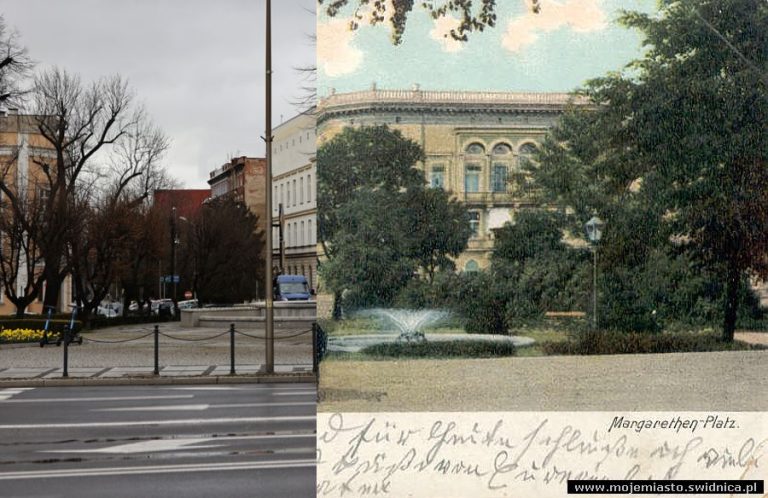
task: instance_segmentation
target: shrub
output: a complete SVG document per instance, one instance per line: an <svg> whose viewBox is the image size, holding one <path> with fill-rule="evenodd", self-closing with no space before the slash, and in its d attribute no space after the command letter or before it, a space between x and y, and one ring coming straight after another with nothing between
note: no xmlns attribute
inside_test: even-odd
<svg viewBox="0 0 768 498"><path fill-rule="evenodd" d="M26 329L18 328L20 329L8 329L0 330L0 343L15 343L36 342L41 340L44 336L44 330Z"/></svg>
<svg viewBox="0 0 768 498"><path fill-rule="evenodd" d="M373 356L422 358L429 357L451 357L484 358L503 356L512 356L516 354L515 346L512 342L484 341L440 341L428 342L410 343L397 342L372 345L362 350L362 353Z"/></svg>
<svg viewBox="0 0 768 498"><path fill-rule="evenodd" d="M738 341L731 343L721 341L719 334L709 332L705 333L686 332L653 334L649 333L606 331L587 331L579 334L565 342L543 342L541 346L545 354L552 355L630 354L647 353L700 352L728 350L766 349L764 347L745 344Z"/></svg>
<svg viewBox="0 0 768 498"><path fill-rule="evenodd" d="M21 329L44 330L46 321L44 318L27 318L21 319L5 318L0 320L0 328L5 329ZM70 325L70 320L60 319L52 319L49 324L48 328L49 332L57 333ZM75 332L78 332L82 330L83 326L82 322L76 320L74 323Z"/></svg>

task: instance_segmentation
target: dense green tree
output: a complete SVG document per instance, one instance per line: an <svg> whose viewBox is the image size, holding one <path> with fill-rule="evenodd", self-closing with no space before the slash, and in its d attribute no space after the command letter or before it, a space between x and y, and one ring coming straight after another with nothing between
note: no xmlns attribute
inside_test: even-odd
<svg viewBox="0 0 768 498"><path fill-rule="evenodd" d="M258 218L243 204L228 197L214 199L204 205L199 216L189 222L185 230L181 231L181 241L179 249L179 267L184 276L191 277L193 290L197 293L200 302L229 303L239 302L263 296L263 272L264 262L262 255L264 244L262 231L257 231Z"/></svg>
<svg viewBox="0 0 768 498"><path fill-rule="evenodd" d="M768 194L768 138L764 125L768 112L768 4L745 0L693 0L689 2L663 2L660 16L626 13L621 22L642 32L648 51L626 75L613 75L591 82L583 93L595 103L591 109L569 112L542 147L533 176L552 201L571 208L575 225L596 213L609 223L600 248L603 259L602 270L646 267L654 247L664 244L682 247L724 283L723 339L732 341L737 313L739 290L746 273L768 276L768 210L762 201ZM623 284L626 291L635 285L626 278L612 278L612 285Z"/></svg>
<svg viewBox="0 0 768 498"><path fill-rule="evenodd" d="M450 194L442 189L424 189L413 191L407 195L405 201L406 210L401 229L408 234L409 253L425 276L430 284L434 281L437 271L451 271L456 269L452 258L458 257L466 248L471 232L467 210L463 204L452 198Z"/></svg>
<svg viewBox="0 0 768 498"><path fill-rule="evenodd" d="M391 305L395 297L413 276L417 264L409 254L409 234L403 224L408 213L400 198L384 191L365 191L360 191L346 203L337 216L344 228L337 231L332 243L334 256L321 264L320 271L327 287L337 296L343 296L343 305L353 308L387 306Z"/></svg>
<svg viewBox="0 0 768 498"><path fill-rule="evenodd" d="M424 158L424 152L418 144L385 126L375 127L347 128L318 148L318 198L319 238L325 250L325 257L320 266L325 283L334 296L334 316L339 318L343 293L345 304L352 306L391 305L398 294L420 269L431 283L437 271L454 268L451 258L457 256L465 249L470 233L466 210L445 191L427 189L423 172L416 167Z"/></svg>

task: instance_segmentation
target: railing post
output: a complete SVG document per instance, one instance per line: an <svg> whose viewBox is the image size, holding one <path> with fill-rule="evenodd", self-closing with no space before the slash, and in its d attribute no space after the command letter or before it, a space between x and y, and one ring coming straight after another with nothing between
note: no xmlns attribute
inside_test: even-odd
<svg viewBox="0 0 768 498"><path fill-rule="evenodd" d="M154 329L154 368L153 375L159 375L159 326L155 324Z"/></svg>
<svg viewBox="0 0 768 498"><path fill-rule="evenodd" d="M230 327L230 375L235 375L235 324L231 322Z"/></svg>
<svg viewBox="0 0 768 498"><path fill-rule="evenodd" d="M318 372L319 363L318 358L318 337L317 324L315 321L312 325L312 339L313 349L312 347L313 355L313 371L316 375Z"/></svg>
<svg viewBox="0 0 768 498"><path fill-rule="evenodd" d="M69 334L69 330L65 327L63 333L63 373L62 377L68 377L68 352Z"/></svg>

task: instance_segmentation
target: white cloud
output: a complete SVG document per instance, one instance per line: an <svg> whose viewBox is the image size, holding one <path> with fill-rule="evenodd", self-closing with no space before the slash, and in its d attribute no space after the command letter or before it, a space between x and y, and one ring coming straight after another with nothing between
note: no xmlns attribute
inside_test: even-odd
<svg viewBox="0 0 768 498"><path fill-rule="evenodd" d="M356 32L349 29L349 19L340 18L323 23L317 23L317 65L328 77L335 77L355 72L363 62L363 52L352 45Z"/></svg>
<svg viewBox="0 0 768 498"><path fill-rule="evenodd" d="M464 48L464 43L456 40L450 36L451 30L457 29L460 24L459 20L451 16L447 16L436 19L434 22L434 26L430 33L431 38L439 42L443 51L453 53L460 51Z"/></svg>
<svg viewBox="0 0 768 498"><path fill-rule="evenodd" d="M507 24L507 29L502 38L502 46L512 52L519 52L527 46L533 44L538 38L540 34L554 31L566 27L578 33L583 33L601 30L606 27L606 16L599 4L601 0L566 0L562 2L557 2L553 0L540 0L540 13L533 13L530 8L529 0L525 0L528 5L526 14L514 18Z"/></svg>

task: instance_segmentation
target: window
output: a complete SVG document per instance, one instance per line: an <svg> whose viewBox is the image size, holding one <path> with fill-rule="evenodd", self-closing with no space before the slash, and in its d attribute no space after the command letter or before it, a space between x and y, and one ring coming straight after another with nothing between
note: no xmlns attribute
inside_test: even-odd
<svg viewBox="0 0 768 498"><path fill-rule="evenodd" d="M293 224L293 232L292 236L293 244L294 246L298 245L298 239L297 232L298 224L299 223L295 222Z"/></svg>
<svg viewBox="0 0 768 498"><path fill-rule="evenodd" d="M312 187L311 180L311 174L307 175L307 202L311 202L311 185Z"/></svg>
<svg viewBox="0 0 768 498"><path fill-rule="evenodd" d="M303 175L300 179L299 193L300 195L300 204L304 204L304 178Z"/></svg>
<svg viewBox="0 0 768 498"><path fill-rule="evenodd" d="M475 272L479 271L479 266L477 262L473 260L469 260L465 265L465 267L464 271L467 272Z"/></svg>
<svg viewBox="0 0 768 498"><path fill-rule="evenodd" d="M483 145L479 143L471 143L466 149L466 154L475 155L483 154L485 153L485 149Z"/></svg>
<svg viewBox="0 0 768 498"><path fill-rule="evenodd" d="M506 164L497 163L493 165L491 181L491 190L494 192L506 192L508 170Z"/></svg>
<svg viewBox="0 0 768 498"><path fill-rule="evenodd" d="M307 220L307 240L309 245L313 244L314 236L312 228L312 219Z"/></svg>
<svg viewBox="0 0 768 498"><path fill-rule="evenodd" d="M284 198L284 184L281 183L280 186L280 204L283 204Z"/></svg>
<svg viewBox="0 0 768 498"><path fill-rule="evenodd" d="M274 196L272 200L273 207L273 211L277 213L278 211L278 187L276 184L274 187Z"/></svg>
<svg viewBox="0 0 768 498"><path fill-rule="evenodd" d="M492 150L493 155L506 155L511 154L512 150L510 146L505 143L501 143L494 146L493 151Z"/></svg>
<svg viewBox="0 0 768 498"><path fill-rule="evenodd" d="M293 206L296 206L297 200L296 181L294 178L292 182L293 196Z"/></svg>
<svg viewBox="0 0 768 498"><path fill-rule="evenodd" d="M300 245L305 245L305 223L306 222L302 221L300 223L301 228L300 229Z"/></svg>
<svg viewBox="0 0 768 498"><path fill-rule="evenodd" d="M444 165L434 165L431 170L430 175L430 187L435 188L441 188L441 189L445 187L444 172Z"/></svg>
<svg viewBox="0 0 768 498"><path fill-rule="evenodd" d="M481 167L477 164L467 164L465 172L465 192L479 192L480 178Z"/></svg>
<svg viewBox="0 0 768 498"><path fill-rule="evenodd" d="M529 156L533 154L538 150L537 146L533 143L529 142L522 144L519 149L519 154L525 156Z"/></svg>
<svg viewBox="0 0 768 498"><path fill-rule="evenodd" d="M480 227L480 211L469 211L469 216L471 232L471 238L475 238L479 237Z"/></svg>
<svg viewBox="0 0 768 498"><path fill-rule="evenodd" d="M291 198L290 183L286 188L287 195L286 200L286 206L290 206L291 202Z"/></svg>

